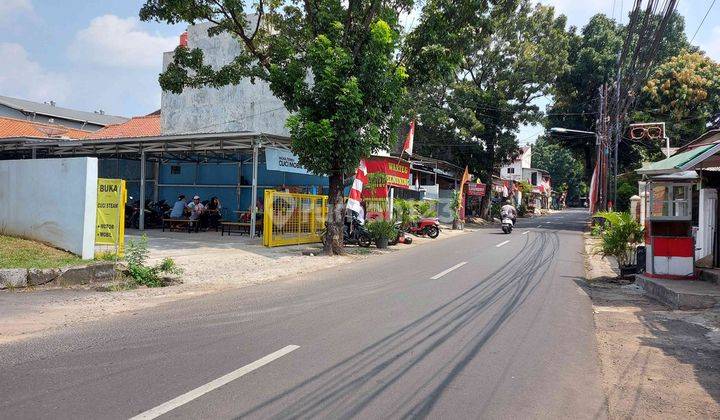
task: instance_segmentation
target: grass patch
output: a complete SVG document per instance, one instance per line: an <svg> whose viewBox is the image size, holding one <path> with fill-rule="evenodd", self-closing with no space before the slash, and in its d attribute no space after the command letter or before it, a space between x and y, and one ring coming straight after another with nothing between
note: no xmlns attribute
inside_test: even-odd
<svg viewBox="0 0 720 420"><path fill-rule="evenodd" d="M81 258L75 255L38 242L8 236L0 235L0 268L57 268L79 264L84 262Z"/></svg>

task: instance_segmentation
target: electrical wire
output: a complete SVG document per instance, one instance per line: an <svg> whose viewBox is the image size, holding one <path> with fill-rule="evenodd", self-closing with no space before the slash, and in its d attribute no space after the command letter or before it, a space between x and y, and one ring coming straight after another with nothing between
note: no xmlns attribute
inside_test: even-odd
<svg viewBox="0 0 720 420"><path fill-rule="evenodd" d="M697 35L699 31L703 25L706 19L716 2L716 0L712 0L712 2L709 7L701 21L693 36L690 41L691 45L693 41Z"/></svg>

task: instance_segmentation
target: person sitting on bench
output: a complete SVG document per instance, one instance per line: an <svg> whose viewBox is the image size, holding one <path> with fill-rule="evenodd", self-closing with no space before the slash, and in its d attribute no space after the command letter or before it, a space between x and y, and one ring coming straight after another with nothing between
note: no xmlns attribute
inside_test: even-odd
<svg viewBox="0 0 720 420"><path fill-rule="evenodd" d="M218 197L212 197L205 209L205 211L202 216L203 225L210 228L217 228L222 217L221 214L222 207Z"/></svg>
<svg viewBox="0 0 720 420"><path fill-rule="evenodd" d="M190 221L198 221L205 211L205 206L201 203L199 195L195 195L192 202L187 206L190 211Z"/></svg>
<svg viewBox="0 0 720 420"><path fill-rule="evenodd" d="M172 209L170 213L170 218L175 219L182 219L187 205L185 197L183 194L180 194L177 201L174 204Z"/></svg>

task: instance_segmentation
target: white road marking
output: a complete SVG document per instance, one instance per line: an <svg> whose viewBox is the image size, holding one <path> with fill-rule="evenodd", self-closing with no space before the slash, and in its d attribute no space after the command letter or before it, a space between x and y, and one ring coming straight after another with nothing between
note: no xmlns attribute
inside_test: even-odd
<svg viewBox="0 0 720 420"><path fill-rule="evenodd" d="M495 246L498 247L498 248L510 242L511 241L507 240L505 241L500 243Z"/></svg>
<svg viewBox="0 0 720 420"><path fill-rule="evenodd" d="M529 233L531 231L525 231L521 234L524 235L525 235Z"/></svg>
<svg viewBox="0 0 720 420"><path fill-rule="evenodd" d="M540 228L543 226L541 225L536 226L539 228Z"/></svg>
<svg viewBox="0 0 720 420"><path fill-rule="evenodd" d="M281 349L225 375L175 398L156 407L132 417L130 420L147 420L154 419L203 395L227 384L299 348L297 345L289 345Z"/></svg>
<svg viewBox="0 0 720 420"><path fill-rule="evenodd" d="M431 280L436 280L451 272L452 271L457 269L461 267L466 264L467 264L467 260L463 262L459 263L441 272L432 277L431 276Z"/></svg>

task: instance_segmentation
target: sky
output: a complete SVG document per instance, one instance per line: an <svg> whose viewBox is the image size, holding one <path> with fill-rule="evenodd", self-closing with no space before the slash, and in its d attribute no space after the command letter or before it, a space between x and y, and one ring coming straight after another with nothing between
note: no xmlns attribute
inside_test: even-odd
<svg viewBox="0 0 720 420"><path fill-rule="evenodd" d="M137 15L143 0L0 0L0 95L16 97L42 102L54 100L58 105L88 111L104 110L108 114L127 116L145 115L160 108L160 90L157 80L162 64L162 53L174 49L185 26L139 21ZM543 3L555 6L557 12L567 15L569 25L581 27L597 12L627 20L627 12L633 0L539 0ZM695 42L715 60L720 62L720 2L719 0L696 35ZM688 36L692 37L713 0L680 0L678 9L685 17ZM522 127L518 137L521 143L533 142L542 131L540 127ZM546 100L540 102L541 107L547 104Z"/></svg>

